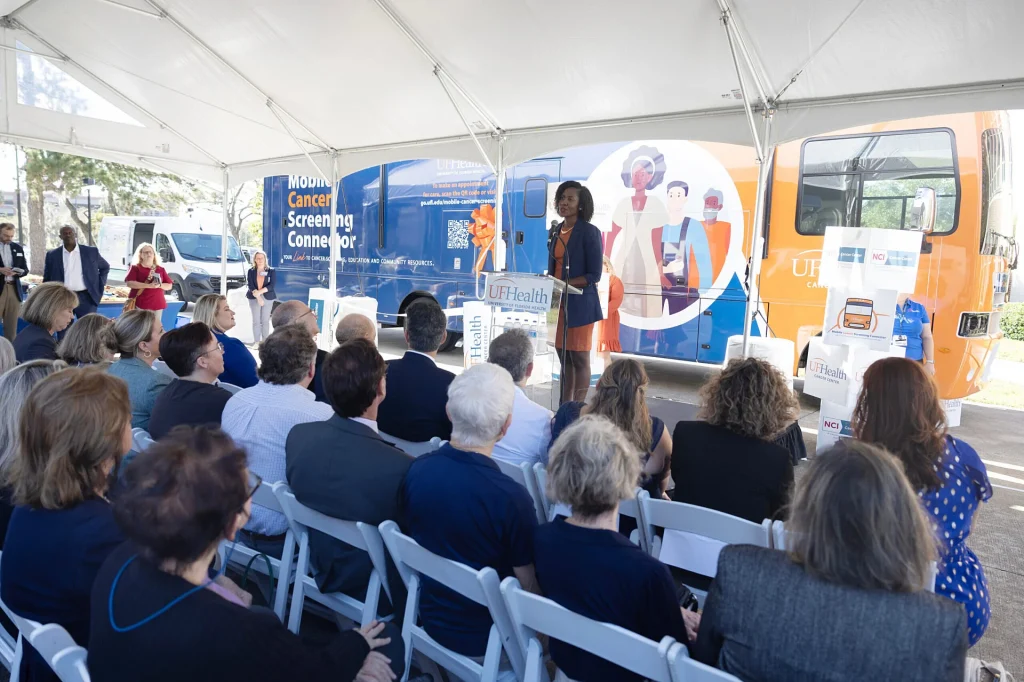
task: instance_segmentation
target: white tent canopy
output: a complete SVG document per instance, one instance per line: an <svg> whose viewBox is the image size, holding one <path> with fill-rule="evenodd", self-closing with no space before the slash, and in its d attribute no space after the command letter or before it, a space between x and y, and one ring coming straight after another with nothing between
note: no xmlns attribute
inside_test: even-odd
<svg viewBox="0 0 1024 682"><path fill-rule="evenodd" d="M671 0L565 2L541 0L115 0L0 0L3 82L0 139L160 169L220 183L227 168L232 182L276 174L313 172L311 158L329 178L334 155L339 175L388 160L431 157L479 159L481 151L497 166L500 138L505 166L567 146L610 140L669 137L751 144L751 131L739 94L738 66L752 107L774 109L773 143L861 123L945 112L1024 107L1024 3L1013 0ZM120 109L140 125L103 120L66 103L43 109L19 101L18 66L27 48ZM738 65L734 61L722 16L730 12Z"/></svg>

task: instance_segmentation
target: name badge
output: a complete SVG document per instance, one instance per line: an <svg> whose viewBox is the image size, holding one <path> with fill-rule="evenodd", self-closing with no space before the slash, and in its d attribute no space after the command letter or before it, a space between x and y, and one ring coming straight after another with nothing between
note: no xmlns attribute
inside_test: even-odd
<svg viewBox="0 0 1024 682"><path fill-rule="evenodd" d="M907 347L908 343L908 339L907 335L898 334L894 336L892 342L894 346L901 347Z"/></svg>

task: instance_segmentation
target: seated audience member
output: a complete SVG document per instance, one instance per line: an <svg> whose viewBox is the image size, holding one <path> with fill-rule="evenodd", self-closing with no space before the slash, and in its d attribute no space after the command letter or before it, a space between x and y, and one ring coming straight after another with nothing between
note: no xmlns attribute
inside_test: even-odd
<svg viewBox="0 0 1024 682"><path fill-rule="evenodd" d="M331 682L393 679L391 666L400 675L405 658L397 627L373 623L363 629L339 633L314 646L288 631L272 612L248 610L241 591L221 575L211 581L208 570L222 540L232 540L251 512L251 500L260 480L246 470L246 453L217 429L182 427L137 457L126 467L124 480L114 504L114 518L130 541L115 551L103 565L92 591L94 605L88 663L93 679L111 682L165 682L229 680L264 681L294 680Z"/></svg>
<svg viewBox="0 0 1024 682"><path fill-rule="evenodd" d="M236 326L235 315L229 306L226 297L216 294L206 294L198 299L193 310L193 322L203 322L212 330L216 338L223 346L225 369L218 378L219 381L244 388L255 386L258 381L256 360L245 345L240 339L230 337L225 333Z"/></svg>
<svg viewBox="0 0 1024 682"><path fill-rule="evenodd" d="M0 349L0 376L12 368L18 363L12 343L5 337L0 336Z"/></svg>
<svg viewBox="0 0 1024 682"><path fill-rule="evenodd" d="M31 389L40 381L56 371L67 367L62 361L36 360L21 364L0 376L0 548L2 548L13 509L10 489L4 481L7 477L7 472L13 461L17 458L20 447L19 427L21 410Z"/></svg>
<svg viewBox="0 0 1024 682"><path fill-rule="evenodd" d="M493 457L512 464L546 462L551 433L552 412L529 399L523 389L533 370L534 346L528 334L523 329L509 329L492 340L489 347L488 362L498 365L510 373L516 385L512 421L507 433L495 446Z"/></svg>
<svg viewBox="0 0 1024 682"><path fill-rule="evenodd" d="M620 429L603 417L585 416L566 429L553 445L547 470L548 496L571 505L573 515L536 528L534 544L537 581L542 594L565 607L588 618L617 625L657 642L667 635L685 643L695 634L700 618L696 613L682 610L677 603L677 590L667 566L649 555L618 532L618 512L620 501L633 498L640 467L635 448ZM639 676L555 639L549 647L554 662L565 675L574 680L640 680Z"/></svg>
<svg viewBox="0 0 1024 682"><path fill-rule="evenodd" d="M903 358L886 358L872 364L865 373L853 416L852 427L856 438L885 448L901 461L910 481L930 519L932 529L940 545L940 557L935 585L935 592L962 604L966 611L971 646L978 642L986 630L990 615L990 594L982 564L966 543L970 534L975 513L993 494L984 462L971 446L947 433L945 415L934 380L920 362Z"/></svg>
<svg viewBox="0 0 1024 682"><path fill-rule="evenodd" d="M20 316L27 324L16 336L13 344L18 363L37 359L58 360L55 334L67 328L74 318L74 310L78 305L78 294L58 282L46 282L33 288L22 305Z"/></svg>
<svg viewBox="0 0 1024 682"><path fill-rule="evenodd" d="M121 379L127 384L132 408L132 428L148 429L152 410L157 398L172 380L168 375L153 369L152 365L159 356L159 344L164 331L159 317L154 311L135 309L124 314L115 321L114 330L121 358L106 369L109 373Z"/></svg>
<svg viewBox="0 0 1024 682"><path fill-rule="evenodd" d="M635 359L618 359L607 367L598 381L589 403L574 401L563 403L555 415L551 427L552 444L562 431L581 416L591 414L605 417L625 432L627 437L641 455L642 470L639 482L654 498L661 498L667 486L672 448L672 440L662 420L649 414L646 399L646 390L649 380L642 364Z"/></svg>
<svg viewBox="0 0 1024 682"><path fill-rule="evenodd" d="M360 313L349 313L338 322L335 332L335 338L338 344L341 345L349 341L360 338L375 343L377 334L376 325L369 317Z"/></svg>
<svg viewBox="0 0 1024 682"><path fill-rule="evenodd" d="M78 320L68 330L57 349L58 356L71 367L78 367L111 362L118 351L118 344L114 329L114 321L96 313L89 313Z"/></svg>
<svg viewBox="0 0 1024 682"><path fill-rule="evenodd" d="M42 623L56 623L65 628L78 645L88 646L91 588L101 564L124 539L116 524L106 496L109 478L132 445L131 412L126 384L97 368L60 370L39 382L30 392L21 411L19 429L20 448L6 468L6 482L12 491L15 507L4 542L0 592L0 599L17 615ZM26 641L20 679L33 682L59 679Z"/></svg>
<svg viewBox="0 0 1024 682"><path fill-rule="evenodd" d="M176 426L220 425L224 407L231 396L229 391L216 385L217 377L224 371L224 350L208 326L201 322L194 322L163 334L160 343L160 355L164 362L179 378L173 380L157 398L153 408L149 429L150 436L155 440L163 438Z"/></svg>
<svg viewBox="0 0 1024 682"><path fill-rule="evenodd" d="M743 545L726 546L719 556L717 572L704 606L697 641L690 651L694 658L751 682L860 682L867 680L963 681L967 639L966 614L962 608L924 589L936 551L930 527L898 461L882 449L847 439L814 460L796 486L787 527L787 552Z"/></svg>
<svg viewBox="0 0 1024 682"><path fill-rule="evenodd" d="M294 324L306 329L315 342L319 334L318 318L315 312L306 304L300 301L287 301L277 305L272 314L271 319L272 324L275 329ZM314 379L307 389L314 393L317 401L324 403L329 402L324 392L321 376L321 367L328 353L318 348L316 354Z"/></svg>
<svg viewBox="0 0 1024 682"><path fill-rule="evenodd" d="M445 410L448 389L455 375L436 365L436 355L446 336L446 318L439 304L432 299L421 299L410 304L406 310L405 336L409 349L402 358L388 362L388 395L381 404L378 415L378 425L384 434L410 442L424 442L436 437L446 441L451 438L452 424Z"/></svg>
<svg viewBox="0 0 1024 682"><path fill-rule="evenodd" d="M286 442L288 483L299 502L331 517L351 521L360 521L376 526L387 520L399 520L398 494L412 457L379 437L376 421L378 407L385 394L386 365L371 341L356 339L340 346L329 355L322 368L325 386L335 414L327 420L296 425L291 431ZM315 531L310 536L310 545L318 586L322 592L344 592L363 600L373 566L367 553ZM392 589L402 581L396 572Z"/></svg>
<svg viewBox="0 0 1024 682"><path fill-rule="evenodd" d="M447 410L453 425L451 441L436 451L416 458L410 466L402 488L402 530L431 552L477 569L490 565L502 579L515 575L526 590L537 591L533 563L533 537L537 524L535 508L525 488L502 472L491 459L494 444L504 435L511 420L514 398L514 384L508 372L494 364L472 366L453 380L448 390ZM484 657L491 621L487 609L429 580L422 585L419 614L428 633L443 646L470 657Z"/></svg>
<svg viewBox="0 0 1024 682"><path fill-rule="evenodd" d="M318 402L307 389L313 377L316 346L306 329L294 325L276 328L260 345L259 384L234 394L224 407L221 420L223 430L248 452L248 468L266 481L272 483L286 480L286 441L292 428L298 424L329 419L334 414L330 406ZM288 523L282 514L257 505L244 529L240 531L240 539L252 548L276 557L282 554Z"/></svg>
<svg viewBox="0 0 1024 682"><path fill-rule="evenodd" d="M793 464L787 451L771 441L798 415L798 403L781 372L760 358L734 359L719 373L710 378L701 389L701 421L679 421L673 434L672 477L675 483L674 500L715 510L760 524L764 519L780 516L787 502L794 476Z"/></svg>

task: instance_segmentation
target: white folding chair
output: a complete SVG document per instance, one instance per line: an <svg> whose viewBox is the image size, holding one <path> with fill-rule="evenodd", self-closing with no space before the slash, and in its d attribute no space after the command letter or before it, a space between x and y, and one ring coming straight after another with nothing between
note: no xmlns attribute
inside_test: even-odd
<svg viewBox="0 0 1024 682"><path fill-rule="evenodd" d="M235 394L242 390L242 387L230 383L224 382L218 382L218 386L226 390L231 394Z"/></svg>
<svg viewBox="0 0 1024 682"><path fill-rule="evenodd" d="M543 493L538 490L536 478L530 465L525 462L516 465L496 458L492 458L502 472L525 487L533 501L539 523L547 522L545 506L540 498Z"/></svg>
<svg viewBox="0 0 1024 682"><path fill-rule="evenodd" d="M170 369L164 361L158 359L154 361L152 366L154 370L171 377L178 378L176 374Z"/></svg>
<svg viewBox="0 0 1024 682"><path fill-rule="evenodd" d="M9 682L18 682L22 653L22 637L19 630L17 638L12 637L4 628L0 626L0 660L10 673ZM1 600L0 607L14 623L17 617ZM0 561L2 561L2 552L0 552Z"/></svg>
<svg viewBox="0 0 1024 682"><path fill-rule="evenodd" d="M571 516L571 508L565 504L552 500L547 497L546 486L547 479L546 468L543 463L538 462L533 465L533 469L538 493L538 497L544 509L544 521L549 522L553 520L558 516Z"/></svg>
<svg viewBox="0 0 1024 682"><path fill-rule="evenodd" d="M287 601L288 589L295 575L292 571L295 554L295 536L290 526L286 533L282 557L268 557L270 567L259 557L261 553L239 541L233 544L222 540L218 551L220 563L227 559L229 564L267 576L276 585L273 596L273 611L283 623ZM251 500L253 504L284 514L282 507L274 491L274 485L263 481Z"/></svg>
<svg viewBox="0 0 1024 682"><path fill-rule="evenodd" d="M593 620L569 610L548 599L522 590L518 581L510 576L501 583L501 591L516 630L517 636L525 650L525 676L521 678L525 682L545 682L549 679L544 664L543 648L538 635L546 635L581 649L598 657L625 668L652 682L670 682L671 678L667 656L670 648L677 645L675 638L667 636L658 643L618 626Z"/></svg>
<svg viewBox="0 0 1024 682"><path fill-rule="evenodd" d="M732 544L748 544L771 548L772 523L768 518L758 524L720 512L693 505L677 502L652 499L646 491L642 491L638 497L650 554L665 563L708 577L714 577L717 571L718 555L724 546ZM706 592L690 586L702 608ZM656 528L664 529L663 538L656 537Z"/></svg>
<svg viewBox="0 0 1024 682"><path fill-rule="evenodd" d="M285 483L276 483L274 487L274 492L289 523L290 530L298 540L299 549L291 604L288 621L288 628L298 635L306 596L333 611L364 626L378 619L378 608L381 590L391 599L391 590L388 583L384 545L378 529L370 524L335 519L301 504ZM309 537L311 528L369 554L372 566L368 587L362 601L344 593L321 593L309 569Z"/></svg>
<svg viewBox="0 0 1024 682"><path fill-rule="evenodd" d="M22 638L26 639L47 663L62 682L90 682L90 675L86 666L87 650L77 645L66 630L58 624L42 624L16 615L4 604L3 609L11 619L19 630L19 637L15 656L12 662L10 682L17 682L19 675L20 661L24 653L22 646Z"/></svg>
<svg viewBox="0 0 1024 682"><path fill-rule="evenodd" d="M740 679L730 674L691 659L686 648L683 644L675 643L668 653L668 660L672 682L741 682Z"/></svg>
<svg viewBox="0 0 1024 682"><path fill-rule="evenodd" d="M132 428L133 442L133 449L138 453L142 452L155 442L147 431L141 428Z"/></svg>
<svg viewBox="0 0 1024 682"><path fill-rule="evenodd" d="M435 555L422 547L412 539L402 534L394 521L386 521L380 525L380 532L406 586L408 593L402 631L406 657L404 682L407 678L414 650L464 680L474 682L493 682L497 679L504 649L518 680L522 679L524 667L523 654L501 594L497 572L491 566L476 571L463 564ZM482 664L466 656L454 652L435 641L419 623L418 614L423 576L430 578L468 599L488 608L493 622L489 634L485 655Z"/></svg>
<svg viewBox="0 0 1024 682"><path fill-rule="evenodd" d="M418 442L407 441L390 435L383 432L379 432L379 436L384 440L391 443L411 456L416 457L436 450L439 446L435 445L436 438L428 441Z"/></svg>

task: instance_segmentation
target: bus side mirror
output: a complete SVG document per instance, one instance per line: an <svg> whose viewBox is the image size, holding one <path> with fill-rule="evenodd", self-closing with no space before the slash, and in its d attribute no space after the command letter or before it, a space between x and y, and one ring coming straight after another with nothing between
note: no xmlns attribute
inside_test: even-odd
<svg viewBox="0 0 1024 682"><path fill-rule="evenodd" d="M174 257L173 253L170 248L165 247L160 249L160 257L163 262L174 262Z"/></svg>
<svg viewBox="0 0 1024 682"><path fill-rule="evenodd" d="M926 239L934 230L936 215L937 196L933 188L922 187L917 190L911 211L909 226L911 230L920 231L924 233L921 250L922 253L932 253L932 244Z"/></svg>

